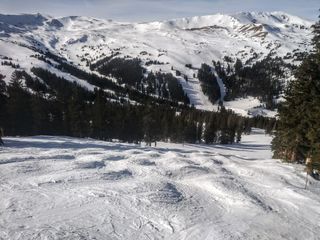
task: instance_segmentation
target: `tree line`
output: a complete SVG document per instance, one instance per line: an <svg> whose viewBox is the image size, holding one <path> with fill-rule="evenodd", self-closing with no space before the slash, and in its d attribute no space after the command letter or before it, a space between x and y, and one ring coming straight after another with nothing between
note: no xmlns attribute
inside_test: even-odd
<svg viewBox="0 0 320 240"><path fill-rule="evenodd" d="M208 144L215 143L230 144L241 140L242 133L249 133L251 128L257 126L262 123L262 127L267 127L272 121L264 118L260 119L256 118L250 119L239 116L230 111L223 108L218 112L201 111L191 107L172 106L166 102L155 102L146 100L143 104L131 104L127 102L109 100L109 93L98 87L93 91L89 91L75 83L54 75L46 74L46 69L39 75L40 69L32 70L38 77L32 77L24 71L18 71L14 72L8 85L0 79L0 124L5 130L5 134L14 136L19 135L66 135L76 137L90 137L103 140L119 139L121 141L138 143L144 141L148 143L159 141L198 143L203 142Z"/></svg>

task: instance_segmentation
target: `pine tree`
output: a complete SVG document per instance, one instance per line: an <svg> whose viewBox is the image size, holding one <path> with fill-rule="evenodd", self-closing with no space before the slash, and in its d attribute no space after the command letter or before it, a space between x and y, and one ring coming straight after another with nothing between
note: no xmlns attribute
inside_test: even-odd
<svg viewBox="0 0 320 240"><path fill-rule="evenodd" d="M320 19L314 26L314 35L313 42L315 51L306 58L298 69L295 75L296 79L291 82L285 96L286 100L279 110L279 119L276 134L272 144L274 152L274 156L278 158L282 158L288 161L297 162L295 161L305 162L309 158L309 172L312 173L316 170L320 171L320 126L319 122L320 116L320 38Z"/></svg>
<svg viewBox="0 0 320 240"><path fill-rule="evenodd" d="M2 80L6 77L5 76L0 74L0 128L3 127L1 128L5 127L6 111L7 96L6 95L6 83Z"/></svg>
<svg viewBox="0 0 320 240"><path fill-rule="evenodd" d="M203 122L201 119L198 123L197 121L197 128L196 139L196 143L201 143L203 138Z"/></svg>
<svg viewBox="0 0 320 240"><path fill-rule="evenodd" d="M107 128L108 123L110 123L107 119L107 115L106 98L102 89L97 90L96 88L95 90L95 97L93 105L92 104L91 109L92 123L91 121L92 136L99 139L104 140L108 139L110 136L111 138L110 133L108 135L108 126Z"/></svg>
<svg viewBox="0 0 320 240"><path fill-rule="evenodd" d="M197 138L197 124L194 117L192 113L190 113L186 115L184 119L184 131L183 138L184 142L191 143L195 143Z"/></svg>
<svg viewBox="0 0 320 240"><path fill-rule="evenodd" d="M7 103L8 123L9 128L7 132L11 135L28 135L32 134L32 130L33 122L32 117L31 106L30 102L31 96L25 89L22 84L21 76L18 72L14 72L8 87L8 92L9 98Z"/></svg>
<svg viewBox="0 0 320 240"><path fill-rule="evenodd" d="M320 48L320 20L319 21L315 23L312 27L313 28L313 32L314 36L312 40L314 47L315 45L315 49L319 54ZM320 19L320 15L319 14L319 19ZM320 9L319 10L320 12Z"/></svg>
<svg viewBox="0 0 320 240"><path fill-rule="evenodd" d="M86 132L88 132L88 125L86 116L86 112L84 99L78 87L75 83L74 86L69 102L69 109L70 123L69 121L71 131L74 137L84 137Z"/></svg>
<svg viewBox="0 0 320 240"><path fill-rule="evenodd" d="M47 105L43 97L40 93L36 93L38 94L33 95L31 99L31 108L33 120L33 134L39 135L40 134L50 134L49 129L49 123L50 119L49 118L49 114L47 111Z"/></svg>
<svg viewBox="0 0 320 240"><path fill-rule="evenodd" d="M209 65L205 64L202 64L200 69L198 71L198 78L201 84L201 87L204 94L207 95L210 101L215 104L221 97L221 94L219 85L214 73L213 74L212 69Z"/></svg>
<svg viewBox="0 0 320 240"><path fill-rule="evenodd" d="M143 125L144 139L147 145L151 146L151 143L156 141L159 140L160 132L158 121L157 114L156 110L153 109L151 105L149 106L150 105L146 106L146 111L143 118Z"/></svg>
<svg viewBox="0 0 320 240"><path fill-rule="evenodd" d="M211 144L216 142L217 140L217 121L214 113L211 113L205 124L204 131L204 140L206 144Z"/></svg>

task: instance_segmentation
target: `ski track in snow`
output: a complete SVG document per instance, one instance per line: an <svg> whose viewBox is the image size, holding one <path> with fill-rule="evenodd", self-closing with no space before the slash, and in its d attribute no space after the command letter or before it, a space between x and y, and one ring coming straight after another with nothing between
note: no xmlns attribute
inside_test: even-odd
<svg viewBox="0 0 320 240"><path fill-rule="evenodd" d="M252 135L244 136L242 144L209 146L201 145L159 143L157 148L153 148L127 144L111 143L85 139L41 136L25 138L5 138L6 147L0 149L0 239L193 239L319 239L320 219L320 183L311 180L308 189L304 190L305 176L302 166L288 165L271 159L270 142L271 138L256 129Z"/></svg>

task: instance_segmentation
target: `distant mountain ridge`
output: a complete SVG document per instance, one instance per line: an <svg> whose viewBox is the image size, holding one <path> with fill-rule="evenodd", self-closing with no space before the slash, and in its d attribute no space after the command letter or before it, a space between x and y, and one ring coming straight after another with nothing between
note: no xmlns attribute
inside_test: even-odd
<svg viewBox="0 0 320 240"><path fill-rule="evenodd" d="M293 53L310 51L311 29L312 22L304 19L281 12L243 12L234 14L217 14L213 15L143 23L124 23L87 17L80 17L76 16L56 18L40 14L6 15L0 14L0 58L9 59L20 68L32 75L31 68L36 67L44 68L71 81L75 81L90 90L96 87L69 73L65 73L55 67L55 63L52 59L51 64L30 56L41 53L49 52L64 59L69 63L85 71L99 73L94 69L90 69L90 66L105 58L123 57L128 58L139 58L143 67L149 72L157 72L172 73L176 75L191 101L197 108L209 110L216 109L203 93L197 76L197 72L203 62L213 67L212 61L225 63L227 57L232 63L238 59L248 65L263 59L269 55L284 57L288 63L299 64ZM6 81L9 81L11 74L15 69L9 66L0 66L0 73L6 75ZM249 98L244 101L250 101L250 108L259 106L260 102ZM241 111L251 110L241 107ZM115 82L119 81L114 77Z"/></svg>

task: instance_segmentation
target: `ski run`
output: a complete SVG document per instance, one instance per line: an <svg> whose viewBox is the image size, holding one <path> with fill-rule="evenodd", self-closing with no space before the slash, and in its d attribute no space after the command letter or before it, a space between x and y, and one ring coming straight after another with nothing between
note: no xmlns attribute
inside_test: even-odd
<svg viewBox="0 0 320 240"><path fill-rule="evenodd" d="M314 240L319 239L320 225L320 183L310 179L305 190L305 173L302 165L286 164L272 158L270 147L271 136L265 135L262 130L255 129L251 135L244 136L241 144L225 145L199 145L160 143L155 147L149 147L119 143L111 143L86 139L42 136L4 139L6 146L0 148L0 239L6 240L13 239L105 239L185 239L196 240L213 239L217 240L252 239L293 239Z"/></svg>

